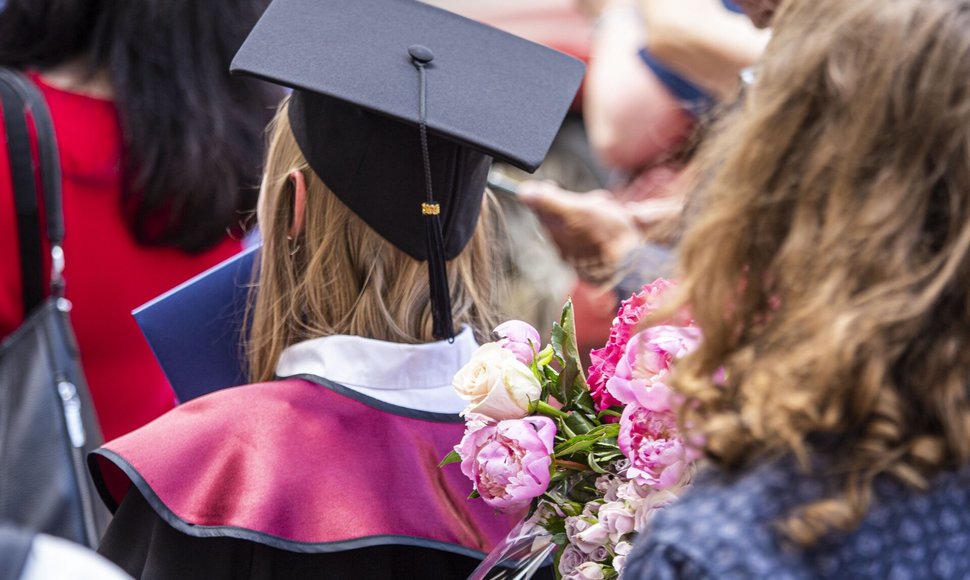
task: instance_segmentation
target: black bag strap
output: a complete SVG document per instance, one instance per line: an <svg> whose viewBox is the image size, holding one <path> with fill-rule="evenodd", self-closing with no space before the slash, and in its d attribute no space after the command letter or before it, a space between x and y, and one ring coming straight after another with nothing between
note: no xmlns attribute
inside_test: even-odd
<svg viewBox="0 0 970 580"><path fill-rule="evenodd" d="M61 172L54 128L46 102L38 88L21 73L5 67L0 67L0 91L17 215L24 311L25 317L44 300L42 247L39 217L38 188L43 192L48 237L52 257L51 294L57 296L63 294L63 251L61 247L64 233L61 192ZM37 137L40 165L40 188L35 180L35 168L27 122L32 118Z"/></svg>

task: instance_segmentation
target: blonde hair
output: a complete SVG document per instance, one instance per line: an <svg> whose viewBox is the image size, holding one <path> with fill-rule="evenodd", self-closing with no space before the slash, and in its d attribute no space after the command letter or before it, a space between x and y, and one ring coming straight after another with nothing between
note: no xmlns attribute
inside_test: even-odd
<svg viewBox="0 0 970 580"><path fill-rule="evenodd" d="M380 236L352 212L327 187L306 163L290 128L287 113L288 101L284 101L270 127L270 140L260 210L263 247L250 312L251 328L247 348L251 381L271 380L283 348L300 341L317 337L341 334L405 343L419 343L433 341L427 265L408 256ZM455 325L470 325L479 341L485 341L494 325L495 276L491 244L491 199L487 195L475 234L461 254L447 265ZM307 184L303 231L297 240L287 239L294 213L293 186L288 176L293 169L302 172Z"/></svg>
<svg viewBox="0 0 970 580"><path fill-rule="evenodd" d="M808 470L815 457L827 456L840 485L834 495L795 509L780 525L790 540L810 546L832 530L853 530L870 508L874 478L886 474L920 488L935 474L970 462L970 0L787 0L776 20L775 33L756 80L738 111L706 145L695 170L699 212L681 244L682 285L678 305L688 304L706 337L698 350L679 363L673 386L688 398L681 421L704 437L707 456L725 469L738 469L767 457L793 453ZM727 372L722 385L713 378L721 367Z"/></svg>

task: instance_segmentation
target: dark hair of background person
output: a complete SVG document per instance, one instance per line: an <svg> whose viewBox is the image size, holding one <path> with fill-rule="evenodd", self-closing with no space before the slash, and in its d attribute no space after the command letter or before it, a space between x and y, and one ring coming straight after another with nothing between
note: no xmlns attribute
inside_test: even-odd
<svg viewBox="0 0 970 580"><path fill-rule="evenodd" d="M44 68L81 58L88 74L106 73L111 84L124 136L124 182L123 209L133 234L140 244L177 247L193 253L207 249L225 237L227 228L238 229L245 214L256 206L264 130L282 93L272 85L228 75L230 60L270 0L7 0L5 11L0 12L0 64L20 68Z"/></svg>

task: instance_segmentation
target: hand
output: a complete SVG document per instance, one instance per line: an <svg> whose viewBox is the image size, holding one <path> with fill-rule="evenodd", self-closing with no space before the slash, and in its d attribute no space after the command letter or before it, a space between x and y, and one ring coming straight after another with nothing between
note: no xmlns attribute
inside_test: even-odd
<svg viewBox="0 0 970 580"><path fill-rule="evenodd" d="M626 208L607 191L599 190L581 194L564 190L550 182L526 181L519 188L519 198L527 205L533 209L549 233L564 259L574 267L580 277L592 282L604 282L614 275L622 258L640 242L636 224Z"/></svg>

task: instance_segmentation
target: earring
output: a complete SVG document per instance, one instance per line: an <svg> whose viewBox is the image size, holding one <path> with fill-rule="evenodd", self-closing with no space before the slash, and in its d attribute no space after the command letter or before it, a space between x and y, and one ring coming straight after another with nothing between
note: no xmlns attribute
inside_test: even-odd
<svg viewBox="0 0 970 580"><path fill-rule="evenodd" d="M296 254L300 249L300 243L293 244L294 241L292 237L288 235L287 240L289 244L289 255L292 256Z"/></svg>

